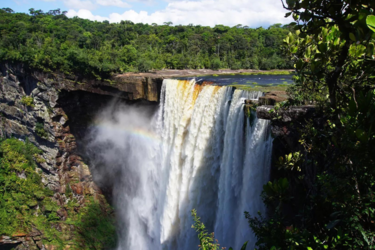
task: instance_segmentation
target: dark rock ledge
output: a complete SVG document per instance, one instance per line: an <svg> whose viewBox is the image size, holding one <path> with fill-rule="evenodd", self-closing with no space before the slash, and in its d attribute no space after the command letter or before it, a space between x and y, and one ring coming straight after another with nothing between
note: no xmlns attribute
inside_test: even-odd
<svg viewBox="0 0 375 250"><path fill-rule="evenodd" d="M257 117L261 119L272 120L276 120L279 122L285 122L283 123L309 118L313 116L313 115L316 111L316 107L311 105L291 107L285 108L281 108L277 110L274 109L274 106L268 105L265 105L257 107Z"/></svg>

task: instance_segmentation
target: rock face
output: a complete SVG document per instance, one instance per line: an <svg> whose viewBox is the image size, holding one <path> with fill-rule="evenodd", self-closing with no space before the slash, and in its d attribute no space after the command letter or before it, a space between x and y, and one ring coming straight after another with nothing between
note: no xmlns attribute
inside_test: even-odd
<svg viewBox="0 0 375 250"><path fill-rule="evenodd" d="M285 91L273 91L265 93L265 95L261 97L259 97L259 105L274 105L279 102L285 101L289 98L288 97Z"/></svg>
<svg viewBox="0 0 375 250"><path fill-rule="evenodd" d="M310 118L315 114L316 110L315 106L304 106L290 107L285 109L281 108L277 110L274 109L274 106L268 105L265 105L257 107L257 117L262 119L273 120L278 120L278 122L290 122L303 119Z"/></svg>
<svg viewBox="0 0 375 250"><path fill-rule="evenodd" d="M300 137L299 128L305 126L307 120L311 119L318 125L320 121L321 117L315 106L300 106L284 108L280 108L276 110L274 106L268 105L264 105L262 106L258 106L256 110L257 116L258 118L270 120L272 121L271 130L272 136L275 138L273 144L273 158L279 159L277 157L284 156L288 153L293 152L299 149L300 145L298 141Z"/></svg>
<svg viewBox="0 0 375 250"><path fill-rule="evenodd" d="M292 152L305 150L299 141L301 137L300 130L310 121L314 127L323 126L324 118L317 108L314 106L299 106L275 109L275 106L267 105L263 105L256 108L257 117L263 119L271 120L271 133L274 138L273 143L271 173L271 180L278 177L277 164L279 157L284 157Z"/></svg>
<svg viewBox="0 0 375 250"><path fill-rule="evenodd" d="M65 204L67 200L65 193L68 188L80 204L84 203L85 195L96 196L101 194L101 190L95 184L88 165L83 158L79 148L79 141L83 138L87 127L97 111L115 97L124 102L134 102L141 101L154 104L158 102L163 78L139 77L114 77L109 81L104 81L81 79L61 74L44 73L37 71L28 71L20 65L1 64L0 69L0 136L6 138L13 137L23 140L29 140L43 151L43 158L37 166L42 170L42 181L44 185L55 192L54 198L59 205ZM26 235L9 238L7 235L0 238L0 245L17 245L23 241L22 245L28 244ZM47 249L46 247L37 245L35 249ZM63 207L60 213L64 214Z"/></svg>

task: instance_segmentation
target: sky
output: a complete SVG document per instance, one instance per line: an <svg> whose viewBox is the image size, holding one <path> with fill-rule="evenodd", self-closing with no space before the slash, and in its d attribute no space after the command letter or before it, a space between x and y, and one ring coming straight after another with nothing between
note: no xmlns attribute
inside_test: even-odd
<svg viewBox="0 0 375 250"><path fill-rule="evenodd" d="M219 24L230 26L234 26L239 24L253 28L262 27L266 28L270 25L277 23L287 24L293 21L289 18L284 18L286 12L283 8L280 0L0 0L0 8L8 7L12 9L16 12L23 12L28 13L29 8L40 9L46 12L50 10L59 8L63 11L68 11L67 16L72 17L76 16L87 19L100 21L107 20L111 22L119 22L122 20L129 20L135 23L153 23L162 24L165 22L171 22L175 25L185 25L190 24L208 26L212 27Z"/></svg>

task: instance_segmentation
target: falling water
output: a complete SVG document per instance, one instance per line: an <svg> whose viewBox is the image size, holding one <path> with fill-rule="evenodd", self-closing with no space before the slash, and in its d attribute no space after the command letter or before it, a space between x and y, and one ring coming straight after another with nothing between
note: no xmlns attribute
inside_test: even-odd
<svg viewBox="0 0 375 250"><path fill-rule="evenodd" d="M213 231L222 246L239 249L246 240L251 248L256 240L244 216L244 210L252 215L265 210L260 195L264 183L268 181L272 140L269 135L269 124L266 120L256 119L252 123L244 114L244 99L257 99L263 93L235 90L230 87L199 85L193 81L165 80L162 87L160 106L155 115L151 116L149 111L138 107L117 105L113 104L99 114L96 123L92 128L89 137L88 151L95 166L103 166L99 175L102 182L110 179L113 184L113 196L119 222L119 250L130 249L171 249L185 250L197 249L198 238L191 226L193 222L190 212L194 207L209 231Z"/></svg>

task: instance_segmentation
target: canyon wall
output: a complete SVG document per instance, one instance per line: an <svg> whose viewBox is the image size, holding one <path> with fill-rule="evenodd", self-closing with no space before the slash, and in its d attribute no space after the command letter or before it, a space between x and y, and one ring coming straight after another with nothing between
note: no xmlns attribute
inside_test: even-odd
<svg viewBox="0 0 375 250"><path fill-rule="evenodd" d="M103 203L110 201L112 192L110 182L108 185L101 183L100 188L96 185L87 160L83 151L85 134L96 114L110 102L114 100L118 102L145 105L151 105L156 108L160 98L163 77L159 75L119 75L105 81L94 79L87 79L61 73L47 73L29 69L20 64L2 63L0 67L0 137L7 138L13 137L23 141L28 140L43 151L42 158L38 163L43 183L46 187L54 192L53 200L60 208L57 213L61 221L66 221L69 216L65 207L70 197L74 197L78 204L74 209L77 213L85 206L90 197ZM282 155L292 147L296 147L297 134L290 124L294 120L299 116L304 116L304 109L290 112L283 116L287 121L281 123L274 121L272 126L273 134L279 138L273 142L273 156ZM43 232L35 227L29 232L23 232L12 235L0 235L0 246L15 246L19 249L56 249L56 246L45 244ZM273 120L272 115L269 111L270 107L262 106L258 108L258 117ZM66 235L67 250L74 236L72 232L74 228L57 227ZM271 95L260 100L260 104L273 104L281 99ZM103 192L107 199L102 198ZM68 198L67 192L72 193Z"/></svg>
<svg viewBox="0 0 375 250"><path fill-rule="evenodd" d="M88 164L84 159L79 143L84 136L87 128L99 109L115 98L122 102L141 102L153 105L157 104L163 79L147 77L114 77L107 81L87 79L81 79L75 76L56 73L45 73L28 69L19 64L4 64L0 65L0 136L4 138L16 138L20 140L28 140L43 151L42 160L38 160L38 166L41 170L42 181L45 186L54 192L53 199L62 208L57 212L62 221L66 220L68 215L64 208L68 199L66 194L67 190L73 193L73 197L78 201L79 206L84 206L88 196L106 203L105 199L99 199L103 191L94 182ZM39 243L34 238L41 239L41 231L33 238L31 232L25 232L15 235L0 236L0 246L10 244L18 245L18 249L48 249L46 245ZM50 249L55 249L51 245Z"/></svg>

